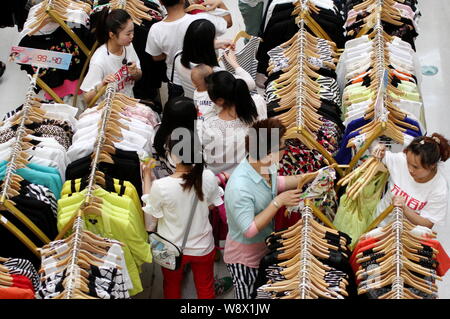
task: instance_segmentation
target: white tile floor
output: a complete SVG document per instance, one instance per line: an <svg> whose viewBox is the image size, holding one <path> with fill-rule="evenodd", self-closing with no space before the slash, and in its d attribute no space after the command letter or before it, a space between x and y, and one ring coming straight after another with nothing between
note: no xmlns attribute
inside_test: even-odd
<svg viewBox="0 0 450 319"><path fill-rule="evenodd" d="M436 65L440 70L435 76L423 76L421 88L425 105L428 133L438 132L450 139L449 110L445 109L450 98L450 38L443 30L450 29L450 2L446 0L424 0L419 3L422 11L422 18L420 22L420 35L417 41L417 50L419 59L422 65ZM28 81L25 72L21 71L17 65L12 63L7 63L6 71L0 80L0 95L1 99L0 110L0 116L23 103ZM144 280L145 291L137 297L142 298L162 298L162 278L160 269L148 264L144 269ZM0 29L0 60L6 62L10 48L18 33L14 28ZM232 28L222 37L232 39L237 32L245 28L235 0L223 0L231 11L234 23ZM438 237L448 253L450 253L450 214L447 214L447 225L437 227ZM196 294L191 273L189 274L183 284L183 298L195 298ZM441 298L450 298L450 278L448 274L439 285L439 294ZM229 274L222 261L215 265L216 274L220 277ZM447 177L450 181L450 161L445 166ZM233 292L223 295L222 298L234 298ZM167 95L162 91L163 99Z"/></svg>

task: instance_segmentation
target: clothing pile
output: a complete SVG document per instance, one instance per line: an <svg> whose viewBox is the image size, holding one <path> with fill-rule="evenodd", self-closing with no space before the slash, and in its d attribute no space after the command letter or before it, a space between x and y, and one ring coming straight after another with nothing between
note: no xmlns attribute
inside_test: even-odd
<svg viewBox="0 0 450 319"><path fill-rule="evenodd" d="M126 257L122 248L123 244L114 240L99 237L87 231L83 231L81 235L82 241L77 253L78 264L70 265L69 261L73 253L75 243L74 234L65 239L51 242L41 249L42 258L41 275L40 280L42 284L36 294L36 299L58 299L68 288L68 282L73 279L75 282L74 289L79 289L74 296L76 298L81 297L89 299L97 298L106 299L126 299L130 297L129 292L133 287L132 280L129 275L125 261Z"/></svg>
<svg viewBox="0 0 450 319"><path fill-rule="evenodd" d="M40 288L40 278L35 268L31 263L31 262L25 259L13 258L0 258L0 299L35 299L35 294Z"/></svg>
<svg viewBox="0 0 450 319"><path fill-rule="evenodd" d="M437 289L436 280L442 280L441 276L445 275L450 266L450 259L441 245L435 238L436 234L426 227L420 226L414 226L404 219L402 233L400 237L400 246L398 246L394 227L396 220L385 227L379 227L361 236L354 250L350 260L352 268L355 274L358 287L358 293L362 298L375 299L381 299L386 298L396 290L392 274L395 278L396 256L399 252L401 264L400 271L403 282L402 294L407 298L420 299L437 299Z"/></svg>
<svg viewBox="0 0 450 319"><path fill-rule="evenodd" d="M24 143L21 154L23 158L27 160L26 166L15 170L20 186L15 196L8 198L15 203L16 208L26 216L47 238L54 238L57 234L56 223L57 201L60 197L62 187L65 177L65 171L68 163L67 150L71 144L72 136L76 130L76 121L74 116L78 110L68 105L56 104L43 104L38 107L32 107L30 119L25 125L26 135L23 139ZM7 172L7 165L13 151L12 148L16 140L16 135L18 127L17 121L22 117L23 111L21 107L5 115L3 126L0 129L1 148L0 179L4 179ZM4 256L22 258L30 260L37 269L40 263L39 259L15 236L3 227L0 227L0 237L9 245L1 245L0 254ZM4 210L0 213L17 227L38 247L42 246L43 239L21 222L19 218L8 210Z"/></svg>
<svg viewBox="0 0 450 319"><path fill-rule="evenodd" d="M323 226L313 220L312 216L308 218L309 227L305 230L305 218L286 230L272 234L265 240L270 252L261 261L257 280L255 284L257 299L286 299L299 298L301 283L303 274L306 274L308 298L343 299L349 296L348 291L352 276L349 262L350 252L347 246L351 240L346 234ZM312 246L306 247L309 256L304 255L305 250L304 239Z"/></svg>

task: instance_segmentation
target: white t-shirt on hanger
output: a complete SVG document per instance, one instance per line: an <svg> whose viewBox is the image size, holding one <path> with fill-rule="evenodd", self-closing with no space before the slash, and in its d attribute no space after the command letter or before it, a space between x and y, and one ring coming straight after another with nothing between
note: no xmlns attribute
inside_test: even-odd
<svg viewBox="0 0 450 319"><path fill-rule="evenodd" d="M128 67L121 63L126 56L127 62L136 62L137 68L141 69L140 61L134 49L133 44L131 44L127 47L124 47L123 54L120 56L115 55L107 51L106 44L102 44L95 52L91 59L89 66L89 70L80 88L82 91L87 92L93 90L96 85L100 84L107 75L111 74L115 74L117 83L117 92L120 92L128 96L133 97L133 91L134 81L128 74Z"/></svg>

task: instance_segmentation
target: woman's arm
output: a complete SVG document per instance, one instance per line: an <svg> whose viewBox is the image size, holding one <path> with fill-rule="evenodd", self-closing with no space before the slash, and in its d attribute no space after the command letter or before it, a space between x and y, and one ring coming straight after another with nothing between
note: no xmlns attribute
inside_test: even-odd
<svg viewBox="0 0 450 319"><path fill-rule="evenodd" d="M275 197L266 208L262 212L255 216L254 220L254 224L257 232L253 234L253 236L245 236L248 237L252 237L258 233L258 232L266 227L272 220L280 207L285 206L289 207L290 206L296 206L299 204L301 191L296 189L294 190L286 191L282 193ZM249 227L252 229L252 226Z"/></svg>
<svg viewBox="0 0 450 319"><path fill-rule="evenodd" d="M238 64L236 56L234 51L232 47L228 52L225 52L223 56L227 61L235 70L235 77L241 79L245 81L249 89L249 91L254 91L252 90L256 89L256 84L251 75L246 71Z"/></svg>
<svg viewBox="0 0 450 319"><path fill-rule="evenodd" d="M114 74L110 74L105 77L100 84L95 85L93 89L83 94L83 97L87 105L89 105L93 99L101 89L101 88L109 83L113 82L115 81L115 77Z"/></svg>
<svg viewBox="0 0 450 319"><path fill-rule="evenodd" d="M431 228L435 225L430 220L419 215L406 205L405 198L401 196L394 196L392 202L394 206L402 208L404 215L409 221L415 225L418 225L430 228Z"/></svg>
<svg viewBox="0 0 450 319"><path fill-rule="evenodd" d="M152 157L147 163L143 164L142 163L143 185L143 195L144 195L148 196L150 193L152 187L152 183L155 178L153 174L153 169L155 161ZM155 217L149 214L145 214L145 218L144 216L146 229L148 231L155 231L157 224L158 219Z"/></svg>

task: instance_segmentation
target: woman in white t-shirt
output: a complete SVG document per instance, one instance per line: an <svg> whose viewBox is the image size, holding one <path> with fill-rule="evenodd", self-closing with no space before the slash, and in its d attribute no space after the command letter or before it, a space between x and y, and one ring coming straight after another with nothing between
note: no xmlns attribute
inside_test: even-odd
<svg viewBox="0 0 450 319"><path fill-rule="evenodd" d="M379 215L391 204L403 208L404 215L411 223L431 228L436 224L443 224L446 218L448 195L448 185L443 173L441 163L446 161L450 156L450 147L448 141L441 135L435 133L430 137L423 136L415 138L407 148L401 153L394 153L385 150L385 146L381 144L377 145L373 152L374 156L380 158L387 167L390 174L388 189L381 201L378 205L375 217ZM382 221L384 225L391 220L391 216Z"/></svg>
<svg viewBox="0 0 450 319"><path fill-rule="evenodd" d="M101 13L96 28L96 32L97 40L100 45L92 56L89 66L89 70L80 88L84 93L84 99L88 105L102 87L112 82L117 82L117 91L129 96L133 96L133 90L134 82L140 79L142 75L139 59L134 49L132 42L134 34L134 25L130 15L125 10L119 9L115 9L109 12L109 8L105 8Z"/></svg>
<svg viewBox="0 0 450 319"><path fill-rule="evenodd" d="M245 138L249 128L255 121L267 118L267 111L265 101L261 99L254 100L250 94L248 87L245 81L235 78L232 74L227 71L220 71L209 75L206 79L208 90L208 95L220 110L219 114L209 117L203 121L201 132L201 136L205 154L205 159L208 168L216 174L223 172L231 174L234 169L245 157Z"/></svg>
<svg viewBox="0 0 450 319"><path fill-rule="evenodd" d="M196 198L198 199L187 241L184 249L180 268L176 270L170 270L162 268L164 279L163 283L164 297L168 299L181 299L181 286L184 273L183 269L186 264L190 264L193 273L198 299L211 299L215 297L214 280L214 265L215 249L212 228L208 218L210 206L220 206L222 202L223 190L219 187L215 176L210 170L204 169L204 163L202 153L197 134L192 130L181 128L170 135L167 144L168 150L176 164L175 172L169 176L152 181L152 170L148 164L144 169L144 193L142 199L146 206L144 208L146 224L151 224L151 220L157 217L157 233L181 248L182 243L188 222L190 212Z"/></svg>

